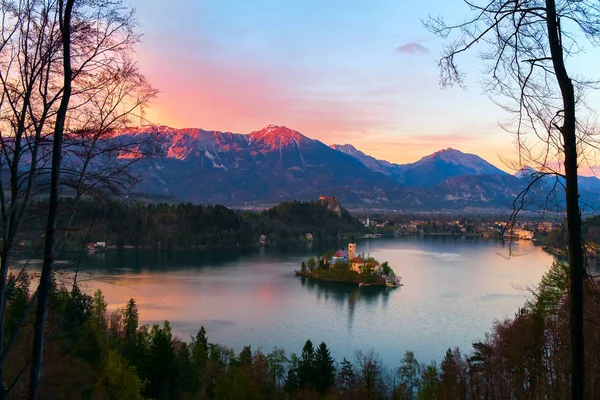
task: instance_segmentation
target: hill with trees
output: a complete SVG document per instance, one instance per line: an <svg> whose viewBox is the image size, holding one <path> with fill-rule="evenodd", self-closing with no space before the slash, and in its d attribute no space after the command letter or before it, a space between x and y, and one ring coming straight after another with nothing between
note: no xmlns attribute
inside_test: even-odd
<svg viewBox="0 0 600 400"><path fill-rule="evenodd" d="M68 249L80 249L85 243L99 241L106 242L108 246L144 248L193 248L205 246L256 246L263 234L266 239L265 244L276 244L281 242L306 240L306 234L311 233L313 240L334 239L341 236L349 237L363 233L364 226L341 206L334 209L327 203L318 201L302 202L295 201L282 203L264 211L246 211L230 209L220 205L160 204L126 203L122 202L102 203L91 201L78 203L78 217L69 230L64 232L65 244ZM43 228L45 203L34 203L29 211L30 220L21 237L34 250L41 239L39 233ZM67 226L71 213L64 213L59 219L58 227ZM70 210L69 201L65 199L65 210Z"/></svg>

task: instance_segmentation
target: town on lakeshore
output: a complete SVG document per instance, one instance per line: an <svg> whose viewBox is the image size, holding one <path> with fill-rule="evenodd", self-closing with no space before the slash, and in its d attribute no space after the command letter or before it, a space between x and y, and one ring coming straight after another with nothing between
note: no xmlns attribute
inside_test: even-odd
<svg viewBox="0 0 600 400"><path fill-rule="evenodd" d="M395 288L401 286L401 277L396 275L394 271L389 265L387 261L381 263L372 257L357 253L355 243L349 242L347 249L339 249L335 251L331 251L324 255L320 255L316 257L311 256L306 262L302 260L301 269L295 272L296 276L325 281L355 284L359 286L379 286Z"/></svg>

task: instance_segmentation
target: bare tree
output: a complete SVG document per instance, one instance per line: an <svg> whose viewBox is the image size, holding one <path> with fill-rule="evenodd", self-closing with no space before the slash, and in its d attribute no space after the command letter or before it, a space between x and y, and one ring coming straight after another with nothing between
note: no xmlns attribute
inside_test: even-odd
<svg viewBox="0 0 600 400"><path fill-rule="evenodd" d="M5 384L4 368L7 357L16 335L7 344L5 340L8 287L13 283L7 281L10 258L28 206L37 189L35 185L40 170L49 160L42 148L46 133L44 129L46 122L54 117L62 90L54 85L56 57L60 49L56 34L58 20L51 8L44 7L43 2L17 2L3 1L1 5L2 19L2 43L0 47L0 83L1 87L0 116L0 175L0 205L2 228L2 247L0 251L0 342L2 349L0 356L0 398L5 398L9 389L14 383ZM28 308L32 307L37 291Z"/></svg>
<svg viewBox="0 0 600 400"><path fill-rule="evenodd" d="M51 171L50 194L45 236L44 255L41 275L37 293L38 293L37 306L34 327L33 347L28 397L33 400L37 399L42 366L44 342L44 330L47 314L47 307L51 289L52 279L52 270L55 258L55 236L59 197L59 185L61 164L63 135L72 88L73 73L71 55L71 19L75 0L58 0L59 27L62 41L63 68L63 91L60 104L54 124Z"/></svg>
<svg viewBox="0 0 600 400"><path fill-rule="evenodd" d="M72 225L78 201L85 196L123 193L137 180L130 172L130 167L148 147L138 143L119 139L118 134L156 93L131 59L132 47L140 38L134 31L136 24L133 11L117 0L102 1L88 0L0 0L0 145L0 327L0 399L6 398L10 390L31 365L31 397L35 397L40 374L44 340L44 324L49 286L54 268L54 259ZM13 380L7 381L4 370L7 358L19 336L20 325L9 339L5 335L8 292L16 280L7 279L12 255L32 200L50 193L45 236L45 254L40 285L32 295L21 325L37 301L33 359L24 364ZM55 247L56 215L59 198L59 184L63 193L67 187L75 198L63 239ZM26 263L17 275L24 273Z"/></svg>
<svg viewBox="0 0 600 400"><path fill-rule="evenodd" d="M118 155L125 149L130 149L133 144L121 142L114 137L115 130L127 124L130 116L157 93L145 80L129 57L133 46L140 38L132 31L136 23L132 11L122 5L121 1L98 2L90 0L58 0L57 5L59 18L62 55L63 90L60 106L55 118L52 139L52 164L50 170L50 194L45 235L44 257L38 292L29 392L29 399L37 398L42 366L44 343L44 330L55 259L57 253L56 234L60 183L63 178L70 183L76 198L68 225L72 224L75 208L80 198L87 193L98 192L102 189L116 191L127 186L124 175L132 161L118 161ZM66 152L63 143L64 138L70 142L71 153ZM65 168L63 156L71 155Z"/></svg>
<svg viewBox="0 0 600 400"><path fill-rule="evenodd" d="M428 19L425 24L431 31L445 38L452 36L453 40L444 50L440 61L441 85L462 84L464 76L457 67L456 58L475 47L483 48L480 54L487 66L485 90L494 95L498 103L514 116L507 128L516 134L521 164L532 163L563 177L565 182L570 274L571 340L572 359L571 390L573 399L584 399L583 292L585 272L585 261L581 230L581 219L577 173L578 164L585 162L590 151L595 152L597 146L584 118L576 118L576 112L585 116L584 90L596 86L594 82L569 75L565 62L582 52L585 37L593 46L600 42L600 3L593 0L494 0L476 1L464 0L473 13L460 24L447 24L442 17ZM562 162L562 167L557 168L552 162Z"/></svg>

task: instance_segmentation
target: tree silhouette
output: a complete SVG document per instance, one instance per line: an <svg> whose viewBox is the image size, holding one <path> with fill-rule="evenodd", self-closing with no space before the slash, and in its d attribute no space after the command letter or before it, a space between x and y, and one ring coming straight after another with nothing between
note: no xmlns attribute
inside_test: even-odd
<svg viewBox="0 0 600 400"><path fill-rule="evenodd" d="M452 35L452 41L444 50L439 63L442 85L462 84L464 76L457 67L456 59L463 53L477 46L484 48L480 53L487 66L485 90L515 118L508 126L516 135L520 165L533 162L541 171L532 184L549 172L565 179L566 215L568 233L568 248L570 271L570 284L572 371L571 391L573 399L584 399L584 345L583 292L585 273L585 261L582 237L577 170L580 163L585 163L590 151L597 149L597 142L591 127L585 123L584 89L594 86L592 81L570 75L567 69L567 61L581 53L585 37L593 46L600 42L600 5L597 1L545 0L487 0L483 1L465 1L472 11L471 16L459 24L447 24L443 18L429 18L424 25L445 39ZM555 168L553 161L562 161L562 168ZM524 202L519 200L517 212Z"/></svg>

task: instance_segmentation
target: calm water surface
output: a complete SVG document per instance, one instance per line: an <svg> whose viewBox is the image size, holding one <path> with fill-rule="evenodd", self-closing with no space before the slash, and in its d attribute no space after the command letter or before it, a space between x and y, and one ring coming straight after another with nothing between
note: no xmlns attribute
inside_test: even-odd
<svg viewBox="0 0 600 400"><path fill-rule="evenodd" d="M299 353L305 340L309 338L315 343L326 342L336 359L352 358L355 350L376 349L388 366L396 366L406 350L413 350L420 361L441 360L447 348L457 346L469 351L473 341L482 340L495 321L511 317L524 302L528 293L521 288L537 284L552 262L552 257L527 242L520 242L515 251L519 256L507 258L508 253L499 242L447 237L409 237L398 239L378 239L357 242L357 251L367 253L381 261L387 261L403 279L404 286L399 289L360 288L341 284L328 284L304 280L293 276L302 260L335 247L343 247L344 243L319 243L246 250L143 252L110 252L100 256L87 256L83 261L84 271L114 276L116 284L89 281L88 290L101 288L111 309L123 307L130 297L135 298L139 306L141 323L161 323L166 319L170 321L175 334L186 340L204 324L210 341L234 347L238 351L247 343L268 353L275 346Z"/></svg>

